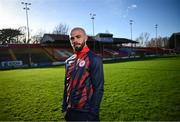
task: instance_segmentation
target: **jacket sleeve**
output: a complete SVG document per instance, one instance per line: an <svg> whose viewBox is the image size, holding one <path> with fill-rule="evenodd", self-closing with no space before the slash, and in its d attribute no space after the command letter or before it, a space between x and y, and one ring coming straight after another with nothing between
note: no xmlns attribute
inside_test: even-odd
<svg viewBox="0 0 180 122"><path fill-rule="evenodd" d="M92 83L93 91L93 93L90 106L91 112L92 114L99 115L99 109L100 105L104 90L104 79L103 66L102 59L99 57L95 56L91 61L91 66L90 70Z"/></svg>
<svg viewBox="0 0 180 122"><path fill-rule="evenodd" d="M67 92L66 79L66 73L65 73L64 86L64 91L62 103L62 110L60 111L65 112L67 109L67 102L66 101L67 97L67 93L66 90ZM66 68L65 67L65 69L66 69Z"/></svg>

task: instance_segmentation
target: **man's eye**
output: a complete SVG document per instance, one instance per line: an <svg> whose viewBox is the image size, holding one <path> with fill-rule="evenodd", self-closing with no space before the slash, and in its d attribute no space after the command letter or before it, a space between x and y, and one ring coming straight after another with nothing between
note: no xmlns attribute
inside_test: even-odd
<svg viewBox="0 0 180 122"><path fill-rule="evenodd" d="M78 37L78 39L82 37L80 36L76 36L77 39Z"/></svg>
<svg viewBox="0 0 180 122"><path fill-rule="evenodd" d="M74 40L74 37L71 37L70 40Z"/></svg>

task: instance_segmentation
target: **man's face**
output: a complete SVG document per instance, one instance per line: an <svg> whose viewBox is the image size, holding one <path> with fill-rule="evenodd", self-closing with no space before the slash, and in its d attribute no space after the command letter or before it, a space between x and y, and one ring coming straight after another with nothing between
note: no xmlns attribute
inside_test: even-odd
<svg viewBox="0 0 180 122"><path fill-rule="evenodd" d="M77 29L77 30L72 31L70 35L70 39L71 45L75 51L81 51L84 46L86 42L85 41L87 40L87 36L80 30Z"/></svg>

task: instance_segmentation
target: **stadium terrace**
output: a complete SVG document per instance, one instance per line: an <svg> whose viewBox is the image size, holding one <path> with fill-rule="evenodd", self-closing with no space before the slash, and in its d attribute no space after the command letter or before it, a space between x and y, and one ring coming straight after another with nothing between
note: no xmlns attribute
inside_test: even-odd
<svg viewBox="0 0 180 122"><path fill-rule="evenodd" d="M40 44L12 44L0 45L0 69L7 69L23 67L40 67L56 65L60 65L64 64L65 59L66 59L73 54L68 35L54 34L44 34L43 38L41 39ZM170 44L169 48L151 47L137 47L138 42L129 39L123 38L119 38L113 37L113 34L107 33L99 33L95 36L87 36L89 37L87 43L90 49L94 51L94 52L102 57L104 61L118 59L118 60L136 58L147 57L158 56L167 55L171 55L179 52L180 50L180 33L174 33L170 38Z"/></svg>

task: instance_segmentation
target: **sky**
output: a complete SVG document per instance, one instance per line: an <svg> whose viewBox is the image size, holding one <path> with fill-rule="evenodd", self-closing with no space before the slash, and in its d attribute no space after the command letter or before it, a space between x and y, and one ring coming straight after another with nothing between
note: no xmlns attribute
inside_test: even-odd
<svg viewBox="0 0 180 122"><path fill-rule="evenodd" d="M0 29L7 28L12 28L16 29L26 26L26 14L24 9L24 5L20 2L27 2L32 4L29 6L30 10L28 11L30 34L31 36L37 34L41 32L46 33L51 33L55 27L61 23L68 25L71 30L74 27L83 27L86 31L88 35L93 35L92 20L90 16L90 13L96 14L94 21L94 34L108 32L113 34L114 37L125 38L131 38L131 31L130 20L133 20L132 27L132 37L134 41L142 33L149 33L151 38L155 38L156 34L155 24L158 24L157 31L157 36L165 37L169 37L173 33L180 32L180 0L0 0Z"/></svg>

